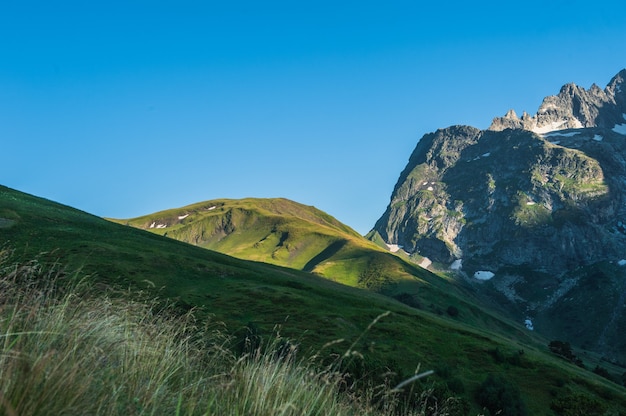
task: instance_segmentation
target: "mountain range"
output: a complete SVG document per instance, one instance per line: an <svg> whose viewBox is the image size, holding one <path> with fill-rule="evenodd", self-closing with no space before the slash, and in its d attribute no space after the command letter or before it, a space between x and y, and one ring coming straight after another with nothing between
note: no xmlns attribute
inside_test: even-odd
<svg viewBox="0 0 626 416"><path fill-rule="evenodd" d="M379 383L381 373L397 382L414 374L417 367L436 369L428 385L438 394L460 396L465 414L485 413L480 396L491 374L505 374L524 400L530 415L572 414L573 409L586 409L590 415L626 411L623 379L626 357L626 224L626 102L623 69L603 90L594 85L588 90L569 83L555 96L545 98L537 114L519 117L512 111L496 119L486 131L469 126L451 126L421 137L391 195L389 206L366 237L316 208L284 199L217 199L128 219L104 219L0 185L0 237L23 262L33 258L83 271L94 281L173 301L181 311L195 310L199 320L217 320L233 330L235 340L243 333L267 336L277 327L306 354L344 354L346 339L364 358L348 370Z"/></svg>
<svg viewBox="0 0 626 416"><path fill-rule="evenodd" d="M452 126L421 137L394 189L388 207L366 238L319 210L282 199L215 200L119 222L233 256L307 271L350 286L366 288L397 298L410 305L428 306L433 310L444 310L449 299L441 293L469 290L487 306L551 338L564 340L618 363L626 362L626 263L626 96L624 85L626 70L620 71L603 90L594 84L589 90L570 83L562 87L558 95L546 97L534 117L525 113L519 119L511 109L504 117L496 117L487 131L468 126ZM454 284L441 291L441 280L423 273L424 267L447 275ZM410 266L405 259L421 267Z"/></svg>
<svg viewBox="0 0 626 416"><path fill-rule="evenodd" d="M507 318L479 300L469 285L406 263L407 270L419 270L412 283L404 282L406 288L414 287L416 297L392 299L389 295L376 293L381 287L354 288L313 273L256 261L243 260L133 227L114 223L60 204L0 186L0 232L4 245L18 261L50 267L63 267L62 276L72 276L78 271L94 284L119 288L119 297L137 294L171 301L183 313L192 309L199 322L223 322L235 341L251 335L267 339L275 331L297 344L302 356L326 354L330 357L344 354L347 348L356 350L354 361L348 371L362 381L396 383L413 375L416 368L434 369L435 373L421 388L430 389L441 397L454 396L461 400L460 414L485 413L477 396L491 375L506 373L508 386L521 397L531 415L564 414L573 402L576 407L601 411L626 409L626 397L617 382L623 368L601 360L600 356L577 349L571 350L582 359L576 363L548 349L549 339ZM194 214L192 208L212 212L223 203L224 212L243 203L252 212L255 205L263 207L276 203L284 213L292 209L308 211L310 223L336 224L335 235L354 234L320 211L285 200L218 201L172 210L174 221L201 219L202 212ZM171 216L160 214L147 219L148 230L173 230L176 226L155 220ZM393 256L365 243L362 249ZM608 372L602 376L592 373L594 366ZM311 218L309 214L321 214L318 219Z"/></svg>

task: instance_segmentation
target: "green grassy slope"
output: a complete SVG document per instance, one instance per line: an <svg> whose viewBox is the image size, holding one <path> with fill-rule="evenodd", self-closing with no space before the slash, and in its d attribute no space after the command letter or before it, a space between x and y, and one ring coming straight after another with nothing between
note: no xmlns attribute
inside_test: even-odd
<svg viewBox="0 0 626 416"><path fill-rule="evenodd" d="M281 335L297 340L302 351L320 351L326 343L341 339L347 340L330 348L341 353L355 340L355 349L364 355L364 360L357 359L353 370L381 374L386 367L398 373L397 380L411 375L418 366L438 372L425 383L435 383L438 389L449 389L467 400L474 415L480 410L475 401L476 392L487 374L503 374L520 389L531 415L552 414L549 404L578 394L626 413L625 389L598 376L556 358L548 352L545 340L514 325L504 336L466 323L473 320L473 310L460 308L460 314L455 318L409 307L379 294L339 284L312 274L268 264L246 261L107 221L68 207L0 186L0 238L3 244L15 250L15 255L27 259L37 256L47 261L58 261L72 269L79 267L95 279L128 287L154 290L154 294L177 300L182 307L199 307L198 316L211 315L234 331L246 325L256 328L262 334L270 334L274 325L280 325ZM391 312L364 334L367 327L378 315Z"/></svg>
<svg viewBox="0 0 626 416"><path fill-rule="evenodd" d="M182 241L250 260L256 260L327 275L330 263L340 263L347 258L352 263L361 256L360 250L378 249L353 230L327 214L315 208L284 199L264 199L248 198L239 200L224 199L204 202L180 208L160 212L129 220L115 220L123 223ZM354 266L343 275L347 281L356 281L360 269Z"/></svg>
<svg viewBox="0 0 626 416"><path fill-rule="evenodd" d="M330 247L327 256L332 256L333 247L339 248L350 240L359 237L356 233L320 211L282 199L244 199L211 201L173 210L166 211L122 222L182 241L225 253L236 257L311 271L317 267L315 257Z"/></svg>
<svg viewBox="0 0 626 416"><path fill-rule="evenodd" d="M114 221L243 259L264 262L310 272L349 286L364 288L396 298L409 305L441 313L451 306L472 312L465 315L475 317L477 325L501 325L501 330L506 330L509 326L467 301L473 297L456 282L448 281L401 258L365 238L327 214L315 208L284 199L264 199L249 198L238 200L224 199L203 202L180 208L155 213L133 219Z"/></svg>

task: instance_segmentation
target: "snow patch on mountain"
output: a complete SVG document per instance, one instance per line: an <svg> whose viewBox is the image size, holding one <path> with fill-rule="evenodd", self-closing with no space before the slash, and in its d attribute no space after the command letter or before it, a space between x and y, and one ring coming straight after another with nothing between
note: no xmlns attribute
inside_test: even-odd
<svg viewBox="0 0 626 416"><path fill-rule="evenodd" d="M547 125L540 127L535 127L531 130L534 132L541 135L558 130L564 123L565 125L565 121L554 121L556 122L552 122Z"/></svg>
<svg viewBox="0 0 626 416"><path fill-rule="evenodd" d="M616 133L623 135L626 135L626 124L616 124L612 130Z"/></svg>
<svg viewBox="0 0 626 416"><path fill-rule="evenodd" d="M432 262L429 258L425 257L424 257L420 263L418 265L423 268L426 269L432 264Z"/></svg>
<svg viewBox="0 0 626 416"><path fill-rule="evenodd" d="M488 271L478 271L476 272L475 272L473 277L476 279L486 281L491 279L496 275L492 272Z"/></svg>
<svg viewBox="0 0 626 416"><path fill-rule="evenodd" d="M462 259L455 259L451 265L450 264L450 269L453 270L460 270L462 267Z"/></svg>
<svg viewBox="0 0 626 416"><path fill-rule="evenodd" d="M399 251L402 247L401 245L393 244L386 244L390 252L395 253Z"/></svg>

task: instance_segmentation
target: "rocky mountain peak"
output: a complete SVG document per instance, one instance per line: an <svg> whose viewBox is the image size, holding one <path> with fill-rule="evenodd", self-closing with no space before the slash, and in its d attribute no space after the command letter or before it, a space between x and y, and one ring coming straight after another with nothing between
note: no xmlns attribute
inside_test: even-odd
<svg viewBox="0 0 626 416"><path fill-rule="evenodd" d="M622 69L617 75L613 77L611 81L609 82L608 87L609 88L614 91L617 89L621 89L620 86L623 85L626 78L626 69Z"/></svg>
<svg viewBox="0 0 626 416"><path fill-rule="evenodd" d="M557 95L545 97L536 114L530 117L526 112L520 120L512 109L503 116L494 118L489 130L500 131L510 128L529 130L539 134L571 128L596 127L610 128L623 122L626 111L626 96L622 87L626 76L626 68L615 75L604 90L594 83L588 90L573 83L564 84Z"/></svg>
<svg viewBox="0 0 626 416"><path fill-rule="evenodd" d="M626 86L624 85L626 82L626 68L614 76L606 88L606 93L613 97L616 106L617 106L621 109L623 113L626 113Z"/></svg>
<svg viewBox="0 0 626 416"><path fill-rule="evenodd" d="M389 245L400 246L416 262L423 265L424 256L437 268L448 271L475 284L479 293L509 309L521 321L531 316L536 329L548 336L574 340L604 354L626 360L626 247L626 96L624 83L626 70L621 70L604 89L594 84L588 90L570 82L563 86L557 95L546 96L535 116L524 112L520 118L513 109L495 120L487 131L467 126L453 126L427 134L418 142L392 193L388 207L375 226L372 235L377 235Z"/></svg>
<svg viewBox="0 0 626 416"><path fill-rule="evenodd" d="M513 109L510 109L505 115L504 117L508 119L514 120L518 120L518 117L516 113Z"/></svg>

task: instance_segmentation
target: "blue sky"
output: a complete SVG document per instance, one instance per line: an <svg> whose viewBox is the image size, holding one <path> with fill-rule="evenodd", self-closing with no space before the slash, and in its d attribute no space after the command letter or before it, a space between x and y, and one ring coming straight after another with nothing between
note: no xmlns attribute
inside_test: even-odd
<svg viewBox="0 0 626 416"><path fill-rule="evenodd" d="M626 9L620 1L431 2L425 6L416 1L283 1L161 2L117 1L97 2L75 1L26 1L0 3L0 184L61 202L100 216L126 218L209 199L253 197L285 197L324 210L363 234L370 230L385 209L394 186L415 145L424 134L458 123L483 128L510 109L535 113L544 96L556 94L563 83L573 82L588 89L594 82L603 87L626 65Z"/></svg>

